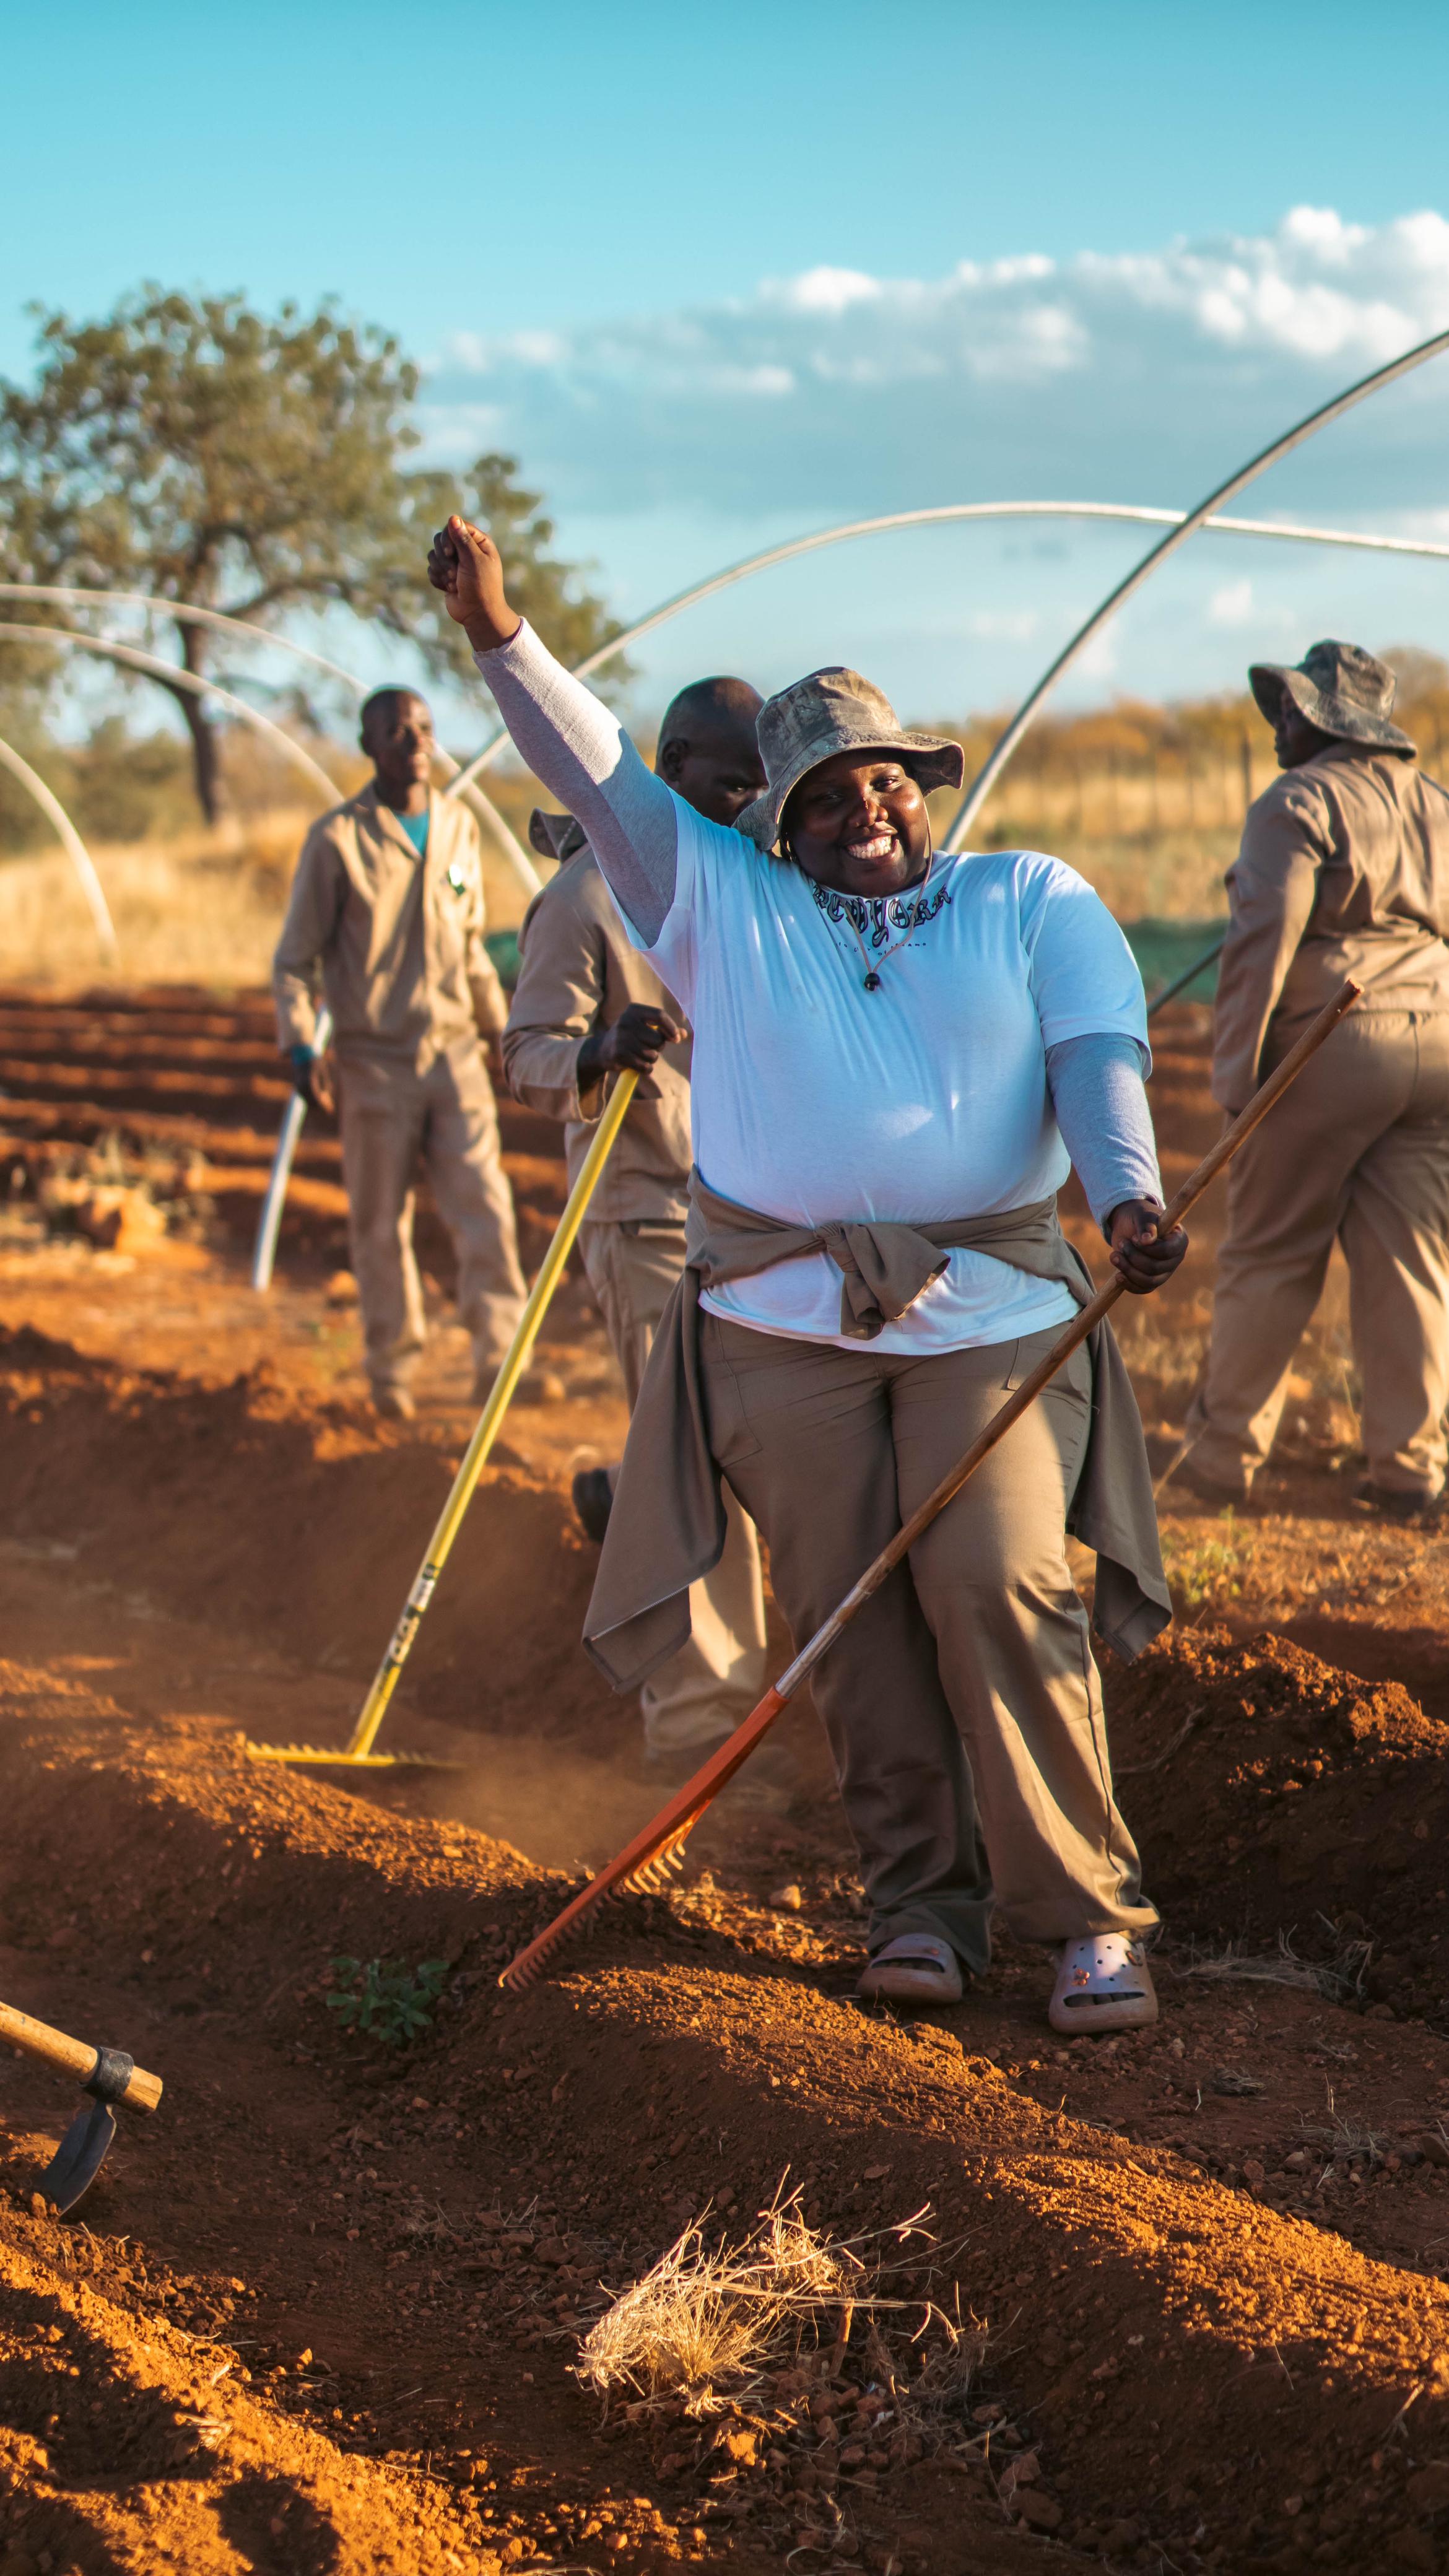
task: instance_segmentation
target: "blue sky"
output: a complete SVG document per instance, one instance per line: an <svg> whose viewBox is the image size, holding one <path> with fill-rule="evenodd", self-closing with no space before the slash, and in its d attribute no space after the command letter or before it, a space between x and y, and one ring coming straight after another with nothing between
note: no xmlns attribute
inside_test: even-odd
<svg viewBox="0 0 1449 2576"><path fill-rule="evenodd" d="M1294 415L1449 316L1449 220L1443 139L1449 12L1411 5L1378 22L1359 5L998 5L738 0L726 11L533 0L529 8L421 1L100 8L84 0L62 12L6 12L7 132L0 183L0 370L27 371L30 299L90 314L144 277L308 302L325 293L393 330L423 365L430 450L462 462L482 444L511 447L625 614L754 547L833 519L951 500L1052 496L1185 503ZM667 630L642 658L644 701L702 667L741 666L766 685L820 659L857 659L920 713L1009 700L1143 541L1118 532L976 532L874 541L772 576ZM1206 544L1128 614L1080 688L1170 693L1234 682L1250 652L1296 649L1324 630L1449 647L1449 566L1392 567ZM1244 511L1449 536L1449 361L1442 361L1266 480Z"/></svg>

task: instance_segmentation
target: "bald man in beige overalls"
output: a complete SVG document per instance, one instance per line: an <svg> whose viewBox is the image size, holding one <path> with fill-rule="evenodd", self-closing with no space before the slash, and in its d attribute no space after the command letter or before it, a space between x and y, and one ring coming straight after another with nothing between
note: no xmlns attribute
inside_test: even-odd
<svg viewBox="0 0 1449 2576"><path fill-rule="evenodd" d="M1208 1500L1241 1502L1272 1448L1298 1343L1319 1301L1335 1240L1346 1256L1368 1471L1352 1495L1358 1510L1410 1522L1437 1511L1444 1491L1449 1362L1449 793L1419 772L1412 740L1391 721L1395 674L1361 648L1325 640L1295 666L1254 665L1249 676L1257 704L1273 726L1282 776L1252 805L1228 886L1232 913L1215 1006L1213 1094L1234 1114L1347 976L1363 986L1363 997L1232 1163L1228 1235L1220 1253L1208 1370L1188 1423L1193 1445L1179 1476Z"/></svg>

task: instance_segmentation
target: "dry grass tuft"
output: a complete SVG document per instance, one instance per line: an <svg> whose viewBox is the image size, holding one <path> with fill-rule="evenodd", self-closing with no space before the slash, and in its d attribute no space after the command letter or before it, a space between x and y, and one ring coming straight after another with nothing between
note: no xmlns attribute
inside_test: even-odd
<svg viewBox="0 0 1449 2576"><path fill-rule="evenodd" d="M1376 2168L1393 2149L1396 2142L1389 2134L1375 2131L1359 2121L1336 2112L1334 2089L1329 2083L1326 2087L1326 2119L1321 2123L1300 2119L1300 2128L1304 2139L1317 2147L1328 2163L1363 2163Z"/></svg>
<svg viewBox="0 0 1449 2576"><path fill-rule="evenodd" d="M267 983L295 863L317 808L298 806L261 811L236 824L168 839L90 845L115 924L119 953L103 961L93 923L68 861L57 847L0 862L0 946L6 982L60 985L121 975L138 982L192 982L220 992ZM485 841L484 884L490 929L516 927L527 899L509 868Z"/></svg>
<svg viewBox="0 0 1449 2576"><path fill-rule="evenodd" d="M773 2201L753 2234L738 2246L709 2244L702 2221L692 2221L657 2263L598 2320L582 2343L578 2376L604 2397L625 2384L644 2397L682 2391L706 2405L716 2390L739 2386L825 2317L843 2320L846 2335L854 2309L868 2296L866 2263L853 2247L833 2244L805 2224L797 2194Z"/></svg>
<svg viewBox="0 0 1449 2576"><path fill-rule="evenodd" d="M690 2223L656 2263L597 2320L582 2342L576 2376L604 2398L625 2387L644 2399L681 2398L688 2414L707 2414L807 2347L843 2355L858 2324L886 2381L894 2379L882 2329L912 2309L920 2309L919 2335L935 2323L944 2328L944 2350L931 2356L932 2402L957 2404L980 2357L980 2340L947 2318L931 2297L931 2280L945 2257L922 2223L928 2212L852 2240L833 2240L805 2222L798 2194L780 2191L742 2242L710 2241L705 2232L709 2213Z"/></svg>
<svg viewBox="0 0 1449 2576"><path fill-rule="evenodd" d="M1186 1965L1169 1969L1180 1978L1193 1978L1217 1983L1230 1982L1266 1983L1312 1992L1338 2004L1360 1996L1372 1953L1371 1941L1343 1937L1335 1926L1320 1918L1337 1946L1329 1959L1309 1962L1293 1950L1291 1933L1280 1933L1276 1950L1265 1953L1251 1952L1230 1943L1224 1951L1193 1958Z"/></svg>

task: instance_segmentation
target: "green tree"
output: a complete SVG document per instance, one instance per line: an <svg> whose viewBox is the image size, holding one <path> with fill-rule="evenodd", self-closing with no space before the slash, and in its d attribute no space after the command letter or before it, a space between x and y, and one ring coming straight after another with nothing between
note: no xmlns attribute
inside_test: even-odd
<svg viewBox="0 0 1449 2576"><path fill-rule="evenodd" d="M537 495L519 488L515 460L490 453L460 478L406 463L420 438L410 419L419 377L390 336L343 320L329 302L308 316L286 303L274 318L254 312L239 294L195 299L148 285L98 321L77 324L60 311L39 314L39 365L33 386L0 383L0 558L10 579L145 592L161 600L219 610L266 628L298 610L338 603L417 647L434 672L460 669L456 630L439 613L423 569L429 533L459 501L494 527L509 564L510 593L566 662L577 659L620 630L570 566L552 555L553 530ZM218 819L224 796L216 723L204 699L163 680L190 732L197 794L209 822ZM190 676L216 676L225 645L215 631L177 620L176 659Z"/></svg>

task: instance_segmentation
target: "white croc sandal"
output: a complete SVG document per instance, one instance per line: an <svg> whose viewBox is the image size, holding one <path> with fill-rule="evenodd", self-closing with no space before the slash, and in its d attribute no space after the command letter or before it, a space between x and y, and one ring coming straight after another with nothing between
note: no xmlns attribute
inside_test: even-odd
<svg viewBox="0 0 1449 2576"><path fill-rule="evenodd" d="M1123 1933L1104 1933L1064 1944L1048 2014L1052 2028L1070 2035L1095 2034L1148 2025L1158 2020L1158 2001L1142 1943Z"/></svg>
<svg viewBox="0 0 1449 2576"><path fill-rule="evenodd" d="M859 1979L857 1991L863 1999L935 2005L958 2003L964 1994L960 1962L948 1942L932 1936L909 1933L895 1938L870 1960Z"/></svg>

